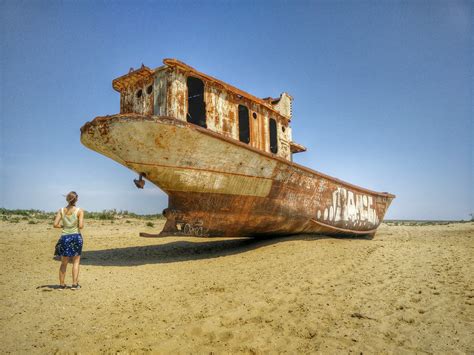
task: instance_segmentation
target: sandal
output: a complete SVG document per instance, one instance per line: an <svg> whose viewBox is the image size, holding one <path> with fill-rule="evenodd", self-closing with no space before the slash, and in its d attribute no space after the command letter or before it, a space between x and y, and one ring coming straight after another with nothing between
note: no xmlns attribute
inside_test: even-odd
<svg viewBox="0 0 474 355"><path fill-rule="evenodd" d="M59 285L59 288L57 289L61 290L65 290L67 287L67 285L63 284L65 285Z"/></svg>
<svg viewBox="0 0 474 355"><path fill-rule="evenodd" d="M81 288L82 287L78 284L74 285L74 283L71 287L71 290L77 290Z"/></svg>

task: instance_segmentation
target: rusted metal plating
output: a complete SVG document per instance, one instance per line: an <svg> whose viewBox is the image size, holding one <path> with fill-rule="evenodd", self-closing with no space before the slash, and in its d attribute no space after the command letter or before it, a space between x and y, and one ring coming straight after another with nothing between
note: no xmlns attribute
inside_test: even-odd
<svg viewBox="0 0 474 355"><path fill-rule="evenodd" d="M334 235L349 235L374 234L394 196L387 193L378 193L350 184L291 162L291 155L307 149L292 141L290 125L292 97L284 92L279 98L261 99L196 70L177 60L166 59L163 66L153 70L143 66L113 81L113 87L121 93L121 113L113 116L98 117L81 128L81 141L88 147L113 159L143 176L168 194L169 206L164 212L167 219L162 235L175 234L205 236L240 236L301 233L322 233ZM189 105L187 81L188 77L198 78L204 83L203 104L205 108L205 128L189 123ZM250 142L239 142L238 105L247 106L249 113ZM277 151L274 155L270 150L270 120L276 120Z"/></svg>

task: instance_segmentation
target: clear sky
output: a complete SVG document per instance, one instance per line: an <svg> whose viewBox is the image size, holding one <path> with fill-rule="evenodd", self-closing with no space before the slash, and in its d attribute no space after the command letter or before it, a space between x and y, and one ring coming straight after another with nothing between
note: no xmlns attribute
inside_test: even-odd
<svg viewBox="0 0 474 355"><path fill-rule="evenodd" d="M8 208L33 208L54 211L63 204L64 194L71 190L79 192L81 206L91 211L114 208L144 213L158 213L167 205L167 196L149 182L144 190L137 190L132 181L136 174L115 162L81 145L79 127L96 116L117 113L119 109L119 94L112 89L110 81L143 64L153 68L159 66L165 57L177 58L202 71L260 97L277 96L285 90L294 96L293 140L306 146L309 151L295 156L295 162L361 186L398 195L385 218L402 219L466 219L473 210L473 56L472 28L473 3L469 1L245 1L38 1L0 0L1 49L0 53L1 179L0 206Z"/></svg>

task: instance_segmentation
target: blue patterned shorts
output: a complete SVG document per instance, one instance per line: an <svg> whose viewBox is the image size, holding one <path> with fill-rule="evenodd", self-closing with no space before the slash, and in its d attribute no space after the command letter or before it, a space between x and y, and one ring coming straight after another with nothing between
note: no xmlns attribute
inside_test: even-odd
<svg viewBox="0 0 474 355"><path fill-rule="evenodd" d="M58 241L55 248L55 256L64 256L68 257L79 256L81 255L82 251L83 242L81 234L70 234L66 235L62 235Z"/></svg>

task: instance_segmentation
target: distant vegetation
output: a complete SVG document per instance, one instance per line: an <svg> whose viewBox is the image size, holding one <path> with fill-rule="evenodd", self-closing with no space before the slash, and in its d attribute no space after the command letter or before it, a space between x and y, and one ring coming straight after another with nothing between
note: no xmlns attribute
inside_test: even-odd
<svg viewBox="0 0 474 355"><path fill-rule="evenodd" d="M474 219L470 219L472 220L384 220L383 222L390 226L416 226L437 225L445 225L455 223L467 223L473 221L474 221Z"/></svg>
<svg viewBox="0 0 474 355"><path fill-rule="evenodd" d="M57 212L49 212L33 209L23 210L25 209L10 209L0 208L0 220L17 223L21 221L28 221L29 224L35 224L41 220L53 220ZM142 215L133 213L133 212L112 209L110 210L104 210L101 212L85 212L85 218L88 219L110 221L126 219L125 222L130 223L129 219L139 219L148 221L166 218L161 214ZM384 220L385 224L398 226L397 225L415 226L426 225L443 225L451 223L459 223L474 222L474 213L469 214L471 218L467 220L453 221L427 220ZM152 226L152 221L146 224Z"/></svg>
<svg viewBox="0 0 474 355"><path fill-rule="evenodd" d="M14 223L17 223L23 220L28 222L30 224L34 224L41 220L53 220L57 212L48 212L32 209L27 210L19 209L10 209L0 208L0 220L7 221ZM110 221L119 220L126 218L130 218L147 220L164 219L163 215L161 214L140 215L127 211L117 211L115 208L110 210L104 210L101 212L93 212L85 211L85 219L102 220L106 220Z"/></svg>

